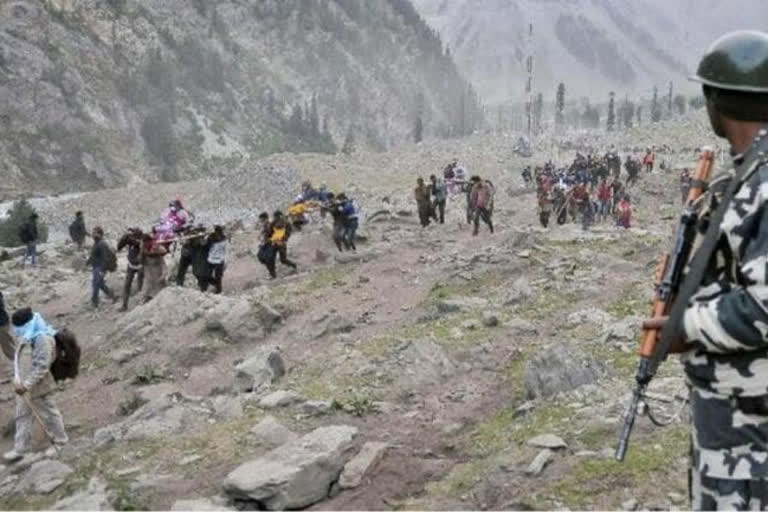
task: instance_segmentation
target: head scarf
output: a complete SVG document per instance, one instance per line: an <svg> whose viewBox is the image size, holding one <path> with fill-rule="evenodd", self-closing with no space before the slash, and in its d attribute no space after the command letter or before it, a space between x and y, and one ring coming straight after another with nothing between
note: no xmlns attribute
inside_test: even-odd
<svg viewBox="0 0 768 512"><path fill-rule="evenodd" d="M56 330L48 324L45 321L39 313L35 313L30 321L21 326L14 326L13 329L14 334L24 343L33 343L39 336L53 336L56 334Z"/></svg>

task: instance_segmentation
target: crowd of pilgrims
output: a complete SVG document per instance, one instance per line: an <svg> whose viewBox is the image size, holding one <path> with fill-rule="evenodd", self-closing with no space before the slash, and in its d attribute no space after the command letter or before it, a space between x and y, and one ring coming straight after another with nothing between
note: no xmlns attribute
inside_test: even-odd
<svg viewBox="0 0 768 512"><path fill-rule="evenodd" d="M122 311L127 310L134 282L143 293L143 302L149 302L170 280L183 287L190 269L201 292L210 288L217 294L222 292L222 284L227 262L232 231L223 225L214 225L211 229L195 221L195 217L184 205L181 199L173 199L158 220L147 232L137 228L129 228L119 240L115 253L104 241L103 229L96 227L91 234L94 243L88 263L93 269L93 283L92 304L95 309L99 306L99 297L102 293L116 302L120 299L106 284L105 274L115 270L116 252L126 251L128 260L122 296ZM355 238L362 213L355 200L342 193L330 193L324 185L317 189L308 182L304 182L300 193L284 213L278 210L271 214L263 211L258 218L260 241L257 256L273 279L277 277L277 261L295 271L298 266L288 258L287 243L293 232L302 228L309 220L309 213L319 211L324 219L329 215L333 221L333 241L339 251L356 251ZM75 222L81 229L70 228L70 234L78 247L82 247L85 236L73 235L85 230L83 216L79 211ZM180 254L175 275L169 277L166 258L178 249Z"/></svg>
<svg viewBox="0 0 768 512"><path fill-rule="evenodd" d="M551 161L534 168L526 167L522 173L526 186L537 188L537 209L541 225L547 228L552 217L558 225L580 221L584 231L597 222L614 222L618 227L631 228L632 204L628 191L637 181L642 171L653 172L656 158L655 152L649 147L641 157L627 156L623 163L618 153L612 148L602 156L577 154L570 166L558 167ZM622 166L627 178L622 181Z"/></svg>

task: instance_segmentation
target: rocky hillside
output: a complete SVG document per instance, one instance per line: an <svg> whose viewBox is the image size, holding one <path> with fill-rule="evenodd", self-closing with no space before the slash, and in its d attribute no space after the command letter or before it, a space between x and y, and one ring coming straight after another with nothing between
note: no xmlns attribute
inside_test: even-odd
<svg viewBox="0 0 768 512"><path fill-rule="evenodd" d="M602 99L611 90L649 95L654 85L665 85L672 79L680 91L693 91L685 81L685 75L695 64L697 57L715 37L729 30L754 27L753 20L768 17L768 4L759 0L736 0L732 2L688 0L673 1L657 0L546 0L414 0L415 5L430 24L438 30L451 49L461 70L476 83L484 97L491 102L518 101L523 99L528 23L534 23L535 88L552 98L559 81L565 82L570 94Z"/></svg>
<svg viewBox="0 0 768 512"><path fill-rule="evenodd" d="M58 326L73 329L83 345L82 373L56 394L72 440L54 459L44 455L45 439L37 431L33 453L20 464L0 468L0 509L238 509L393 510L525 509L666 510L686 507L687 418L675 415L686 392L679 365L670 359L653 385L654 407L673 417L671 426L659 431L641 416L625 463L611 459L619 423L633 381L639 320L647 313L653 289L649 283L659 250L669 239L680 199L674 174L645 175L631 191L636 210L633 229L623 231L606 222L585 233L576 223L544 230L537 223L534 193L520 188L522 159L511 155L509 138L477 136L457 141L430 141L385 154L363 153L347 156L277 154L260 163L264 169L278 169L287 187L303 178L324 178L333 190L347 190L367 212L357 254L334 252L329 220L316 219L290 240L289 253L300 265L297 273L278 266L279 279L271 282L253 254L259 237L248 222L235 233L222 296L203 294L190 287L170 287L145 306L132 297L130 313L121 314L110 304L95 312L88 310L88 274L83 271L84 254L59 241L42 248L42 267L31 273L10 260L0 264L0 283L10 308L31 303ZM463 196L451 197L445 226L419 227L411 197L416 175L402 169L438 170L453 155L497 184L496 233L473 237L464 224ZM134 188L90 193L62 200L66 208L81 206L89 219L109 227L142 222L163 200ZM676 147L659 155L668 162L691 161L693 144L711 143L701 128L663 123L610 141L622 148L665 140ZM0 451L11 447L12 388L0 385ZM218 199L193 183L181 183L196 211L214 210ZM574 154L538 143L539 159L563 161ZM235 183L217 182L222 191L261 185L244 174ZM52 199L42 210L49 220L61 212ZM130 195L130 210L107 208ZM239 210L222 210L227 221L242 217ZM108 276L111 287L120 286L122 271ZM11 370L5 363L0 378Z"/></svg>
<svg viewBox="0 0 768 512"><path fill-rule="evenodd" d="M425 25L408 0L365 2L358 0L261 0L257 2L188 0L15 0L0 3L0 170L0 199L32 193L37 195L118 186L134 182L170 181L216 175L227 169L248 169L250 157L284 151L323 152L364 147L381 150L412 139L417 117L421 119L424 135L455 135L470 132L477 117L476 101L434 32Z"/></svg>

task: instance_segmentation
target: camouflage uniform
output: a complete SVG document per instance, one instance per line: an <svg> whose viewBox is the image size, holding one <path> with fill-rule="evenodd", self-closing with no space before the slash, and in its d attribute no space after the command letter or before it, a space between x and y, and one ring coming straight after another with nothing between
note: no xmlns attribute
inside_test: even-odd
<svg viewBox="0 0 768 512"><path fill-rule="evenodd" d="M730 509L768 509L768 355L768 164L756 160L751 165L744 183L735 195L721 225L721 237L699 288L691 300L683 318L686 339L694 348L681 357L691 386L692 428L691 495L693 508L699 510ZM733 171L712 181L709 208L714 209L733 175ZM734 163L742 164L738 156Z"/></svg>

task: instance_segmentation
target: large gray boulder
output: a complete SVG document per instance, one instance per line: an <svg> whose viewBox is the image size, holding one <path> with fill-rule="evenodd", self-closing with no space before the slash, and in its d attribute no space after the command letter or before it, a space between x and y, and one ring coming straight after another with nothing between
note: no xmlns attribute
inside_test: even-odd
<svg viewBox="0 0 768 512"><path fill-rule="evenodd" d="M265 346L259 348L246 359L235 367L235 373L233 381L233 387L236 392L255 392L259 390L263 387L275 381L284 375L286 371L284 362L279 348L272 346Z"/></svg>
<svg viewBox="0 0 768 512"><path fill-rule="evenodd" d="M94 442L98 448L116 441L130 440L157 439L172 435L192 426L201 424L211 417L213 411L198 403L186 400L177 393L164 393L145 404L123 421L97 430L94 434Z"/></svg>
<svg viewBox="0 0 768 512"><path fill-rule="evenodd" d="M110 494L107 489L107 483L97 477L93 477L89 482L88 487L76 493L61 500L54 505L53 510L72 510L95 511L111 511L113 509L110 503Z"/></svg>
<svg viewBox="0 0 768 512"><path fill-rule="evenodd" d="M175 511L233 511L238 509L227 506L226 501L219 497L213 498L206 498L183 500L177 500L172 506L170 510Z"/></svg>
<svg viewBox="0 0 768 512"><path fill-rule="evenodd" d="M291 442L296 440L298 436L271 416L267 416L250 430L249 432L254 443L260 445L273 449L286 443Z"/></svg>
<svg viewBox="0 0 768 512"><path fill-rule="evenodd" d="M26 472L19 480L15 492L23 494L49 494L63 484L65 479L73 472L72 468L56 460L45 459L32 464Z"/></svg>
<svg viewBox="0 0 768 512"><path fill-rule="evenodd" d="M595 383L603 371L603 367L594 359L576 347L565 345L559 345L550 347L540 352L527 362L525 369L525 380L528 398L544 398L555 395L561 392L569 391L584 385Z"/></svg>
<svg viewBox="0 0 768 512"><path fill-rule="evenodd" d="M341 489L351 489L360 486L364 478L370 471L383 457L386 451L389 447L388 443L376 442L369 442L364 444L360 451L345 467L339 479L339 485Z"/></svg>
<svg viewBox="0 0 768 512"><path fill-rule="evenodd" d="M244 464L232 471L224 481L224 491L235 499L253 501L261 508L272 510L301 509L323 500L327 497L331 484L337 480L348 459L352 441L357 433L357 428L348 426L331 426L319 428L297 440L288 443L268 453L264 456Z"/></svg>

